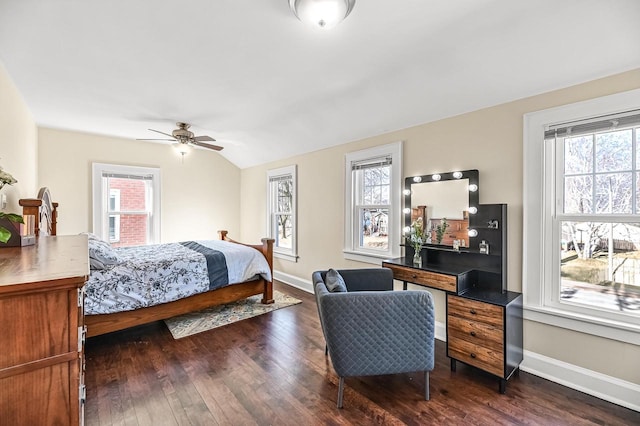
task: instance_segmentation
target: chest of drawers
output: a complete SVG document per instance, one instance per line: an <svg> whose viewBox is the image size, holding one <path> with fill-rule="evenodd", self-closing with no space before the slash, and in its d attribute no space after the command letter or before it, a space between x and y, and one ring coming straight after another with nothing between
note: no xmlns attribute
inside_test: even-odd
<svg viewBox="0 0 640 426"><path fill-rule="evenodd" d="M0 424L15 425L43 425L48 424L77 425L83 423L84 378L83 287L89 273L87 236L66 236L62 237L41 237L36 245L31 246L0 249L0 322L3 328L0 337Z"/></svg>
<svg viewBox="0 0 640 426"><path fill-rule="evenodd" d="M493 294L472 291L462 296L447 293L447 354L451 359L452 370L456 370L456 360L481 369L497 376L500 380L500 392L504 393L507 380L517 369L522 359L522 297L520 293L509 292Z"/></svg>

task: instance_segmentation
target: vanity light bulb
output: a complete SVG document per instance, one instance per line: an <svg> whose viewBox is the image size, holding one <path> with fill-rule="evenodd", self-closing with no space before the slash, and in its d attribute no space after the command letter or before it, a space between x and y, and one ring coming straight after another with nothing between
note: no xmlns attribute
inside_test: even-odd
<svg viewBox="0 0 640 426"><path fill-rule="evenodd" d="M422 180L421 176L415 176L414 178L413 176L413 181L417 183L421 182Z"/></svg>
<svg viewBox="0 0 640 426"><path fill-rule="evenodd" d="M469 229L468 232L469 237L476 237L478 234L477 230L473 229Z"/></svg>
<svg viewBox="0 0 640 426"><path fill-rule="evenodd" d="M411 228L408 226L407 226L403 228L403 232L406 234L408 234L410 232Z"/></svg>
<svg viewBox="0 0 640 426"><path fill-rule="evenodd" d="M411 213L411 209L409 208L404 208L403 211L404 214L409 214Z"/></svg>
<svg viewBox="0 0 640 426"><path fill-rule="evenodd" d="M458 171L454 172L453 171L453 176L455 179L459 179L462 178L462 172Z"/></svg>
<svg viewBox="0 0 640 426"><path fill-rule="evenodd" d="M436 181L440 181L441 179L441 175L439 174L436 174L432 175L432 180Z"/></svg>
<svg viewBox="0 0 640 426"><path fill-rule="evenodd" d="M407 196L411 195L411 190L409 189L405 189L404 191L403 189L403 193L406 197Z"/></svg>
<svg viewBox="0 0 640 426"><path fill-rule="evenodd" d="M476 184L472 184L468 186L468 190L471 192L476 192L478 190L478 186Z"/></svg>
<svg viewBox="0 0 640 426"><path fill-rule="evenodd" d="M468 210L470 214L476 214L477 212L477 208L472 206L471 208L470 206Z"/></svg>

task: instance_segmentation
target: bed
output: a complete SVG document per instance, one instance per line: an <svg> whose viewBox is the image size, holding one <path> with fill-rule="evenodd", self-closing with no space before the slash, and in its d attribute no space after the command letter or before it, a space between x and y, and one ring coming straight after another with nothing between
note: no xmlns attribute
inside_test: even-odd
<svg viewBox="0 0 640 426"><path fill-rule="evenodd" d="M92 269L85 288L85 322L88 337L99 335L243 299L255 295L262 294L262 303L273 303L272 266L274 239L263 238L260 244L244 244L230 239L227 231L218 231L219 240L206 240L131 248L114 249L116 256L105 265L105 258L90 248ZM35 214L38 236L56 235L57 203L53 203L48 189L42 188L37 199L20 199L24 214ZM261 264L257 270L244 270L235 260L239 252L249 253L249 264ZM226 282L222 277L221 266L216 267L213 258L219 257L224 256L228 271ZM134 278L131 283L124 282L128 275ZM133 291L125 294L118 293L123 289ZM143 283L150 287L140 292ZM94 245L109 244L93 241ZM163 289L168 291L166 297L162 293ZM211 275L208 269L216 269ZM96 238L87 234L90 240ZM145 300L150 294L151 300Z"/></svg>

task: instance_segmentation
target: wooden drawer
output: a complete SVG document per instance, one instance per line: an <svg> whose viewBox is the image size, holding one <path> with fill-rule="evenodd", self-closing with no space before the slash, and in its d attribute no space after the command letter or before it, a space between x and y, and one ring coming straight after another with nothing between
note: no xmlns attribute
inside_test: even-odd
<svg viewBox="0 0 640 426"><path fill-rule="evenodd" d="M476 321L491 325L500 330L504 330L503 308L499 306L463 298L458 296L448 295L447 300L448 307L447 310L448 317L455 316L475 322Z"/></svg>
<svg viewBox="0 0 640 426"><path fill-rule="evenodd" d="M442 274L405 267L387 264L385 262L384 266L393 270L394 279L398 280L411 282L417 284L422 284L426 286L451 292L456 292L456 287L457 280L456 276Z"/></svg>
<svg viewBox="0 0 640 426"><path fill-rule="evenodd" d="M477 345L466 340L454 337L449 334L447 343L448 347L448 356L501 377L504 377L504 351L501 349L497 350Z"/></svg>
<svg viewBox="0 0 640 426"><path fill-rule="evenodd" d="M447 317L447 331L448 339L454 338L464 340L479 346L498 351L502 351L504 347L504 334L502 330L491 325L476 321L469 320L451 315Z"/></svg>

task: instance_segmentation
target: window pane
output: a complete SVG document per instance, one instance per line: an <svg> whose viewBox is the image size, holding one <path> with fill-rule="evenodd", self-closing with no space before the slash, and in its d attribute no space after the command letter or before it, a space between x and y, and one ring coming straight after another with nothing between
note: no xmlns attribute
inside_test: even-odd
<svg viewBox="0 0 640 426"><path fill-rule="evenodd" d="M569 303L640 316L640 223L617 223L569 222L561 222L562 236L560 302Z"/></svg>
<svg viewBox="0 0 640 426"><path fill-rule="evenodd" d="M593 139L592 135L573 138L565 138L564 174L578 174L591 173L593 170Z"/></svg>
<svg viewBox="0 0 640 426"><path fill-rule="evenodd" d="M292 248L292 222L290 214L276 214L275 217L275 225L276 229L275 246L282 248Z"/></svg>
<svg viewBox="0 0 640 426"><path fill-rule="evenodd" d="M360 246L361 248L372 249L384 251L388 250L388 217L389 213L388 209L360 209L360 225L362 232L361 231Z"/></svg>
<svg viewBox="0 0 640 426"><path fill-rule="evenodd" d="M149 215L145 214L124 214L119 216L119 226L120 230L119 237L119 241L112 244L115 247L134 246L147 244L147 232L149 221ZM117 225L117 221L114 223Z"/></svg>
<svg viewBox="0 0 640 426"><path fill-rule="evenodd" d="M565 177L564 200L564 213L570 214L574 214L578 213L583 214L592 213L593 180L591 176L575 176L573 177Z"/></svg>
<svg viewBox="0 0 640 426"><path fill-rule="evenodd" d="M632 169L632 133L631 129L606 133L596 135L596 172L627 171Z"/></svg>
<svg viewBox="0 0 640 426"><path fill-rule="evenodd" d="M277 212L283 212L290 213L292 208L292 182L291 178L286 180L282 180L277 182Z"/></svg>
<svg viewBox="0 0 640 426"><path fill-rule="evenodd" d="M611 173L613 174L596 175L596 213L602 213L606 214L611 213L631 213L632 190L632 173Z"/></svg>
<svg viewBox="0 0 640 426"><path fill-rule="evenodd" d="M137 179L115 178L107 178L108 189L108 193L112 194L114 190L119 190L120 194L120 200L119 211L137 211L142 212L147 211L146 200L146 190L148 181ZM114 206L117 210L117 201Z"/></svg>

